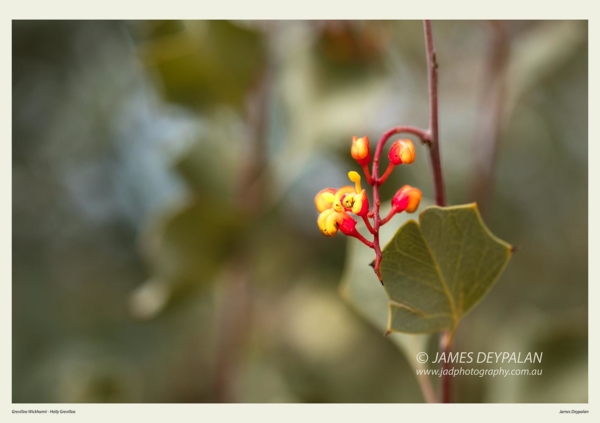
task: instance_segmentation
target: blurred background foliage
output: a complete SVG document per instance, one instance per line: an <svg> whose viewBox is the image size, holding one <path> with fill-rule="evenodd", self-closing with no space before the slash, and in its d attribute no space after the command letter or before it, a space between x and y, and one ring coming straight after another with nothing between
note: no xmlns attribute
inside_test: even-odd
<svg viewBox="0 0 600 423"><path fill-rule="evenodd" d="M320 22L134 21L13 21L13 160L13 402L422 402L415 376L401 350L340 297L338 287L346 260L345 238L324 239L317 229L313 197L322 187L344 185L347 171L356 167L349 155L351 135L368 135L374 143L385 129L398 124L428 125L427 85L422 25L417 21ZM457 402L587 402L588 337L587 198L587 22L548 21L488 22L435 21L433 26L439 65L442 158L450 204L482 201L487 224L496 235L521 248L494 289L458 328L456 351L543 351L543 377L455 378ZM493 25L502 25L505 76L496 149L478 135L488 109L489 75L498 47ZM386 200L402 184L418 185L430 199L433 193L425 150L420 147L415 165L397 170L381 192ZM481 178L481 163L490 163L491 178Z"/></svg>

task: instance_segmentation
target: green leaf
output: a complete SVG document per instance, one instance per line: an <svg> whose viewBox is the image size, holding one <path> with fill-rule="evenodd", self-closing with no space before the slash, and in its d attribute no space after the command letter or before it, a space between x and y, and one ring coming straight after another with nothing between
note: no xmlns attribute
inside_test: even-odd
<svg viewBox="0 0 600 423"><path fill-rule="evenodd" d="M134 316L141 319L149 319L155 317L167 307L187 297L195 289L208 286L216 280L223 263L230 255L244 230L246 222L234 209L225 207L213 196L207 195L203 197L191 197L179 203L174 204L146 225L141 235L141 247L151 277L134 291L130 298L130 307Z"/></svg>
<svg viewBox="0 0 600 423"><path fill-rule="evenodd" d="M159 33L149 41L140 46L140 55L158 78L164 97L170 101L203 111L211 110L217 105L228 105L240 110L244 108L246 96L255 84L265 64L266 56L265 44L262 33L256 28L241 22L218 20L214 21L197 21L183 22L170 28L167 35Z"/></svg>
<svg viewBox="0 0 600 423"><path fill-rule="evenodd" d="M411 219L401 227L383 251L381 271L389 301L388 330L412 333L430 333L447 330L453 331L462 317L483 298L499 277L510 259L513 249L510 245L494 236L484 224L475 204L450 207L429 207L419 215L419 224Z"/></svg>

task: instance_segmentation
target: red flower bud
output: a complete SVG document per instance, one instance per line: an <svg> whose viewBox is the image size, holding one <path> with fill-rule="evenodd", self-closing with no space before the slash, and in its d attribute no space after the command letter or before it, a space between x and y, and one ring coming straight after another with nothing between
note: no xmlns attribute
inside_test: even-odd
<svg viewBox="0 0 600 423"><path fill-rule="evenodd" d="M338 217L336 220L338 224L338 228L342 233L346 235L353 236L356 232L356 222L351 216L346 213L338 213Z"/></svg>
<svg viewBox="0 0 600 423"><path fill-rule="evenodd" d="M422 196L422 192L418 189L410 186L409 185L405 185L396 193L392 199L392 206L396 214L397 213L405 211L409 213L413 213L418 207Z"/></svg>
<svg viewBox="0 0 600 423"><path fill-rule="evenodd" d="M407 139L403 140L397 140L392 146L389 152L388 157L391 163L395 165L405 164L409 164L414 162L415 158L415 151L414 146L411 140Z"/></svg>

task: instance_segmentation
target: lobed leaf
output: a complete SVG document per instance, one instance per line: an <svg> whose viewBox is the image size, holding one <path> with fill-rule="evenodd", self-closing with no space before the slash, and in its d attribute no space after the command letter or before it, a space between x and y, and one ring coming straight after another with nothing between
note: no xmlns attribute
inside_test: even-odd
<svg viewBox="0 0 600 423"><path fill-rule="evenodd" d="M429 207L419 215L419 223L411 220L402 225L383 251L381 271L389 301L388 306L388 330L412 333L429 333L447 330L453 331L463 316L484 297L502 273L512 254L512 247L492 234L482 220L476 204L449 207Z"/></svg>

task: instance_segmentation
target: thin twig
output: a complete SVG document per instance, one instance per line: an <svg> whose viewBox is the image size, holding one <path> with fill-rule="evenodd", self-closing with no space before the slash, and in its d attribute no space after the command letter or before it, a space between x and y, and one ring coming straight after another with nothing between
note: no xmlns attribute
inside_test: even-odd
<svg viewBox="0 0 600 423"><path fill-rule="evenodd" d="M510 47L505 25L503 21L489 21L488 27L491 32L490 49L486 69L484 84L485 90L483 96L480 115L478 119L478 126L476 131L474 148L475 154L471 191L470 196L477 203L481 213L485 214L490 204L493 181L492 176L494 172L499 139L501 134L503 113L506 94L506 78Z"/></svg>
<svg viewBox="0 0 600 423"><path fill-rule="evenodd" d="M251 297L251 274L247 249L239 245L226 266L234 270L224 287L224 295L226 304L222 304L219 311L221 323L217 362L215 368L214 393L215 402L232 402L236 400L234 393L239 363L251 327L253 315ZM266 166L267 155L265 154L267 135L267 122L272 74L272 64L268 59L265 68L248 98L246 121L251 132L251 150L240 177L236 208L254 220L258 220L264 210L266 191L266 179L259 176ZM269 37L269 31L265 32Z"/></svg>
<svg viewBox="0 0 600 423"><path fill-rule="evenodd" d="M441 389L441 399L440 397L442 403L448 403L452 402L451 393L451 378L448 373L451 367L450 359L449 359L451 351L452 345L453 335L451 331L447 331L442 334L440 341L440 348L443 352L445 360L443 362L442 366Z"/></svg>
<svg viewBox="0 0 600 423"><path fill-rule="evenodd" d="M429 128L431 137L429 143L430 159L433 175L436 200L436 204L442 207L446 205L445 190L440 157L439 128L438 114L439 110L438 97L438 65L433 40L431 21L424 19L424 28L428 74L429 112ZM447 372L449 364L447 362L442 366L441 387L441 402L449 402L451 398L451 387L450 378ZM444 351L450 351L452 339L452 332L446 331L441 336L441 342Z"/></svg>
<svg viewBox="0 0 600 423"><path fill-rule="evenodd" d="M433 173L436 202L438 206L446 206L444 181L443 179L440 155L439 137L438 106L438 67L435 49L433 43L433 36L432 32L431 21L425 19L424 26L427 63L428 71L429 116L429 133L430 135L428 144L430 153L430 159Z"/></svg>
<svg viewBox="0 0 600 423"><path fill-rule="evenodd" d="M227 269L225 277L222 281L223 296L218 306L219 327L218 336L218 354L215 368L213 393L215 402L222 403L236 402L235 387L237 383L238 366L247 338L251 323L251 284L245 252L240 250L231 257L226 265Z"/></svg>

